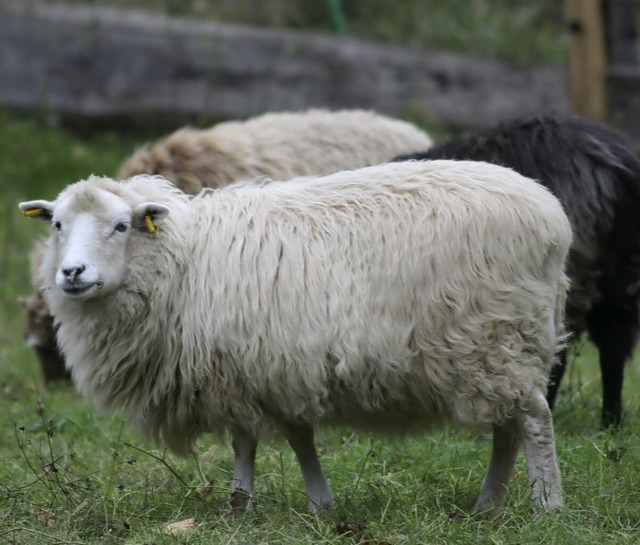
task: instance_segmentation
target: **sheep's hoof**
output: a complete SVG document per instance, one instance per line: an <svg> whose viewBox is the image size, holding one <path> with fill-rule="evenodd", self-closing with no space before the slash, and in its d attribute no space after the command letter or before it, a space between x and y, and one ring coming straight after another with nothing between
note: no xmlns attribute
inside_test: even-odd
<svg viewBox="0 0 640 545"><path fill-rule="evenodd" d="M243 489L235 489L232 493L230 503L230 513L234 516L240 516L252 510L253 510L253 504L250 493Z"/></svg>
<svg viewBox="0 0 640 545"><path fill-rule="evenodd" d="M483 490L477 498L474 506L473 511L479 513L491 511L499 507L502 503L502 497Z"/></svg>
<svg viewBox="0 0 640 545"><path fill-rule="evenodd" d="M490 517L500 513L503 509L503 503L501 499L494 498L488 497L490 498L479 498L476 502L472 511L474 515L484 516L488 516Z"/></svg>
<svg viewBox="0 0 640 545"><path fill-rule="evenodd" d="M331 499L325 500L324 499L319 503L317 503L310 499L307 506L309 512L313 514L319 514L323 512L327 512L335 509L336 505L332 497Z"/></svg>
<svg viewBox="0 0 640 545"><path fill-rule="evenodd" d="M534 520L538 521L547 516L560 512L564 507L564 502L561 494L555 493L557 494L551 494L542 501L534 501L535 514L534 515Z"/></svg>

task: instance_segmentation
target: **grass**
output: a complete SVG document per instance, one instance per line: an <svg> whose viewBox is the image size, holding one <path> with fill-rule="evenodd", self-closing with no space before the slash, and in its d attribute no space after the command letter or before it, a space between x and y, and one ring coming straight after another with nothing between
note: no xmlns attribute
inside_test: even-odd
<svg viewBox="0 0 640 545"><path fill-rule="evenodd" d="M561 514L536 522L532 515L525 472L521 461L512 484L507 509L497 517L481 518L468 514L484 472L488 451L487 441L466 431L447 429L421 439L393 443L339 429L325 434L320 441L324 466L335 489L339 506L336 512L315 516L305 513L301 479L290 451L277 445L262 445L258 460L258 510L252 515L237 521L226 514L231 457L229 447L203 442L199 459L178 460L148 445L127 430L118 417L99 417L68 387L59 386L44 392L36 382L12 390L6 383L2 400L3 421L0 516L0 540L18 543L174 543L176 538L165 534L164 524L196 516L198 528L180 537L180 543L404 543L444 542L512 543L527 542L568 543L632 543L640 537L640 494L637 489L640 456L638 436L627 431L637 424L637 418L628 417L625 432L617 436L597 431L597 396L584 376L572 381L576 396L562 398L558 413L558 450L567 496L567 509ZM627 396L627 400L637 413L637 398Z"/></svg>
<svg viewBox="0 0 640 545"><path fill-rule="evenodd" d="M529 500L530 493L523 460L519 460L505 511L492 517L479 517L469 514L490 456L487 436L450 427L427 436L392 442L342 429L326 431L319 439L323 462L339 504L334 513L306 514L302 480L289 447L264 443L258 452L257 511L238 520L227 515L232 457L229 444L219 445L204 437L197 458L179 459L148 443L124 424L119 415L99 415L67 384L44 387L34 354L23 345L21 333L23 314L15 299L18 294L30 292L27 249L43 228L17 214L17 201L34 198L53 198L64 185L91 172L111 174L136 144L152 135L128 135L106 130L85 134L54 125L44 116L17 116L0 112L0 201L3 213L0 223L0 397L0 543L27 545L98 544L162 545L167 544L383 544L450 543L631 543L640 541L640 360L629 366L625 388L626 415L623 428L616 434L599 430L599 376L592 346L581 343L561 394L555 415L558 452L568 505L562 513L536 521ZM165 533L166 524L196 517L197 527L178 536Z"/></svg>

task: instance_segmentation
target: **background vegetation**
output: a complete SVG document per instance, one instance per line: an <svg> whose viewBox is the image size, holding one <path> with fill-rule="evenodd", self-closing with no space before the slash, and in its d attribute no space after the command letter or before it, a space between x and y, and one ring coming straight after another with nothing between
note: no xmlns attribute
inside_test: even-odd
<svg viewBox="0 0 640 545"><path fill-rule="evenodd" d="M558 451L568 504L564 513L536 520L531 509L525 467L520 459L504 513L481 518L469 514L488 462L489 442L478 432L448 428L425 437L391 442L343 429L326 432L319 440L324 465L340 505L335 512L307 515L301 478L290 449L279 444L262 444L258 456L257 511L237 520L226 514L232 459L230 445L217 445L204 438L197 458L178 459L145 442L115 415L99 415L66 384L44 388L35 356L22 342L23 313L15 298L31 291L28 253L34 239L47 229L18 215L17 203L25 199L54 197L64 186L91 173L112 174L139 143L163 134L173 126L134 132L87 124L71 126L43 113L24 115L0 111L0 392L0 543L17 544L263 544L353 544L482 543L493 544L540 543L631 543L640 542L640 363L637 356L628 369L624 395L626 415L619 433L599 431L600 385L595 355L589 343L580 343L555 412ZM381 40L402 40L427 46L454 47L525 61L562 59L564 44L558 1L413 1L372 0L343 2L348 32ZM173 14L334 31L338 28L325 3L308 0L260 2L149 0L138 4ZM166 524L196 517L196 528L177 535L168 534ZM136 4L122 0L110 0L110 4Z"/></svg>
<svg viewBox="0 0 640 545"><path fill-rule="evenodd" d="M163 14L263 26L342 33L376 41L407 44L419 47L452 49L522 62L550 61L564 63L566 58L566 37L564 31L563 2L556 0L541 0L533 3L521 0L287 0L71 0L75 3L141 8Z"/></svg>

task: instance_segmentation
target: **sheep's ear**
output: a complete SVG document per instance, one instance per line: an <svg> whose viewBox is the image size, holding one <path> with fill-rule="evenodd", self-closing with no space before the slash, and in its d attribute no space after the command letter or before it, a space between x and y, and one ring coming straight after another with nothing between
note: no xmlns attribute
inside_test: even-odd
<svg viewBox="0 0 640 545"><path fill-rule="evenodd" d="M132 220L135 227L147 229L150 233L155 233L157 229L157 225L161 223L164 218L169 214L169 207L155 203L147 202L134 207Z"/></svg>
<svg viewBox="0 0 640 545"><path fill-rule="evenodd" d="M24 216L44 222L50 222L53 214L53 203L43 200L35 200L33 201L22 202L18 205Z"/></svg>

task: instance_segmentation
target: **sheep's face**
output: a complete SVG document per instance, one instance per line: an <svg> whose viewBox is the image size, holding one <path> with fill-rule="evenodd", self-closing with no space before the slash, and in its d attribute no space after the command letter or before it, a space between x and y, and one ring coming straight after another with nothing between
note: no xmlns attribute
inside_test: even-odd
<svg viewBox="0 0 640 545"><path fill-rule="evenodd" d="M63 192L55 202L39 201L24 202L19 205L25 215L44 221L50 221L53 231L53 239L51 248L55 253L55 283L66 297L78 300L84 300L107 295L118 289L126 281L127 263L127 244L134 230L154 233L156 224L168 214L168 207L153 203L145 203L132 207L120 197L106 190L95 188L85 188L80 191Z"/></svg>

